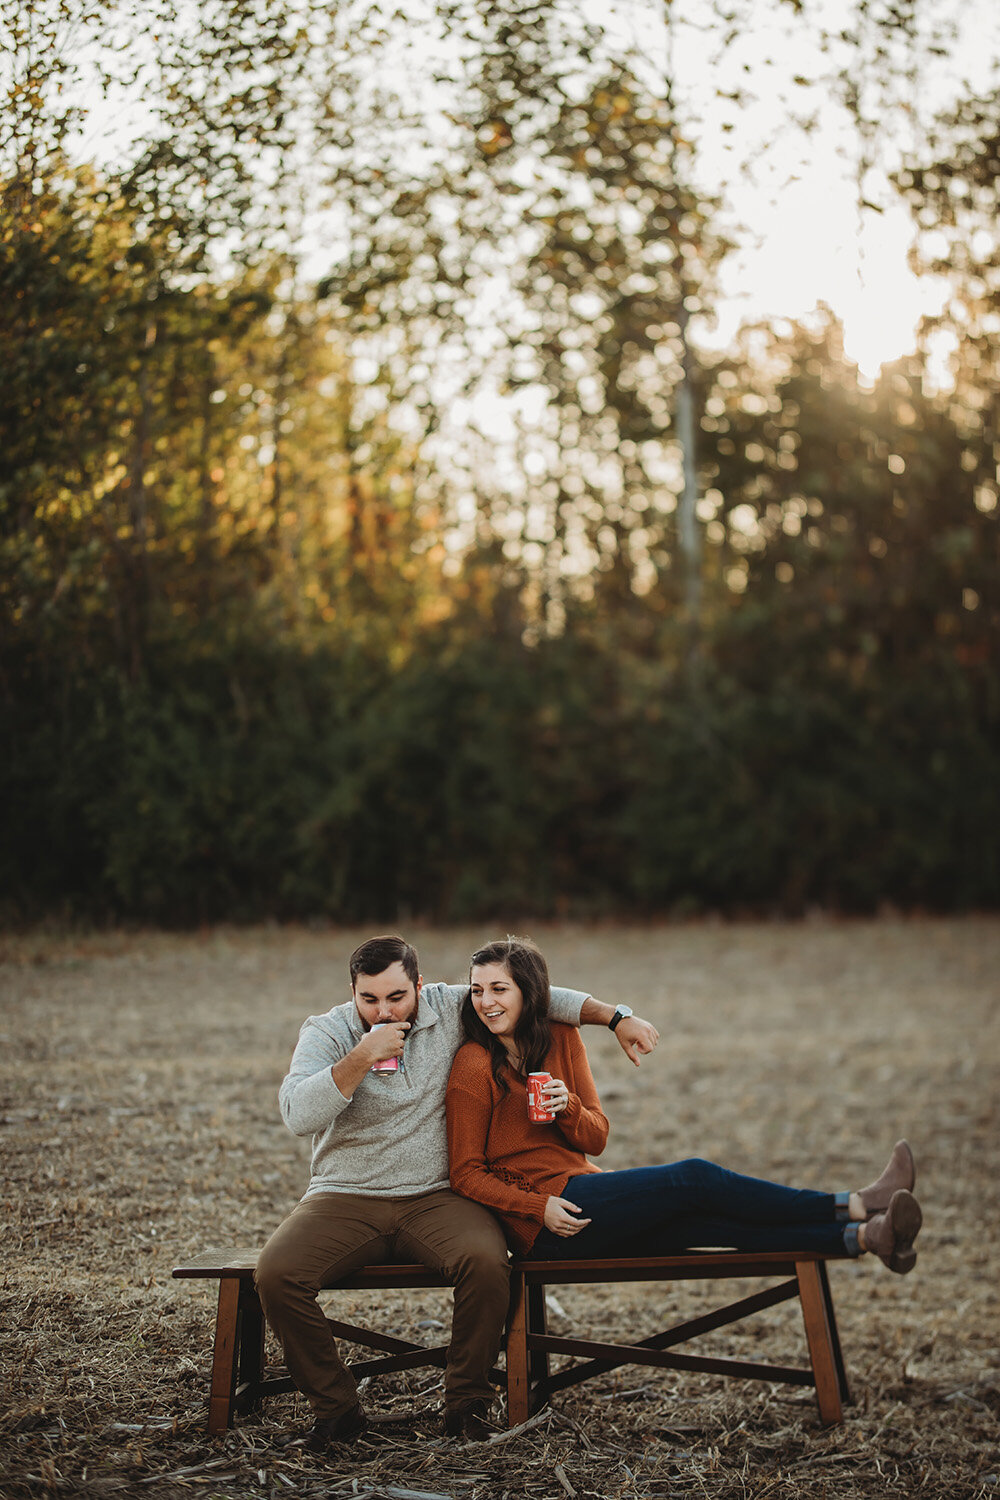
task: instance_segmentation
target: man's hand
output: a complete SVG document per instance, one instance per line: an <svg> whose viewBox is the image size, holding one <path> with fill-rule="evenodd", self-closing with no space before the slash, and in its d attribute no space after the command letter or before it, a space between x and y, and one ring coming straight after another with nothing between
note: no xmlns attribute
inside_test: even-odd
<svg viewBox="0 0 1000 1500"><path fill-rule="evenodd" d="M614 1034L623 1050L636 1067L640 1066L640 1057L651 1053L659 1041L659 1033L653 1025L636 1016L622 1018L616 1027Z"/></svg>
<svg viewBox="0 0 1000 1500"><path fill-rule="evenodd" d="M410 1027L410 1021L384 1023L377 1028L369 1030L347 1055L331 1067L332 1080L345 1098L350 1099L373 1065L388 1058L402 1056L405 1036Z"/></svg>
<svg viewBox="0 0 1000 1500"><path fill-rule="evenodd" d="M369 1030L356 1050L364 1050L364 1055L370 1059L370 1065L392 1058L402 1057L406 1034L410 1028L410 1021L380 1023Z"/></svg>
<svg viewBox="0 0 1000 1500"><path fill-rule="evenodd" d="M618 1022L614 1033L620 1045L635 1066L639 1066L641 1057L654 1049L659 1039L659 1034L655 1027L637 1016L625 1016ZM608 1026L615 1014L615 1008L590 996L583 1003L580 1013L580 1025Z"/></svg>
<svg viewBox="0 0 1000 1500"><path fill-rule="evenodd" d="M570 1237L591 1223L591 1219L574 1218L573 1215L580 1215L581 1209L569 1201L550 1195L547 1200L544 1215L544 1226L559 1237Z"/></svg>

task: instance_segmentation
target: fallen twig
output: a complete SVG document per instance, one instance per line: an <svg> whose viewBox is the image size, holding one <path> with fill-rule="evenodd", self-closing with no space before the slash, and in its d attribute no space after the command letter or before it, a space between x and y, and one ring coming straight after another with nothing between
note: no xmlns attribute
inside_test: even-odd
<svg viewBox="0 0 1000 1500"><path fill-rule="evenodd" d="M581 1425L565 1412L553 1410L552 1415L558 1424L571 1428L578 1436L588 1451L592 1452L596 1451L594 1445Z"/></svg>
<svg viewBox="0 0 1000 1500"><path fill-rule="evenodd" d="M159 1472L153 1475L148 1476L139 1481L143 1486L175 1479L188 1478L206 1471L232 1466L232 1458L229 1454L223 1457L214 1458L195 1465L186 1467L166 1473Z"/></svg>
<svg viewBox="0 0 1000 1500"><path fill-rule="evenodd" d="M561 1464L556 1464L553 1470L554 1476L571 1500L575 1500L577 1492L565 1472Z"/></svg>
<svg viewBox="0 0 1000 1500"><path fill-rule="evenodd" d="M536 1414L520 1424L497 1434L487 1440L487 1446L495 1446L505 1442L533 1428L550 1419L552 1414L549 1409Z"/></svg>
<svg viewBox="0 0 1000 1500"><path fill-rule="evenodd" d="M431 1492L401 1487L380 1485L374 1488L355 1491L352 1496L352 1500L455 1500L452 1496L439 1492Z"/></svg>

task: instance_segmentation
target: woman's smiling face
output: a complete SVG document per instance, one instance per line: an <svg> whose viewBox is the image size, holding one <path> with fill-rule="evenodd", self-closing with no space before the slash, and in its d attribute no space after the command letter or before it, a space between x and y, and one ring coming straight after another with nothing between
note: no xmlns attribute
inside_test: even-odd
<svg viewBox="0 0 1000 1500"><path fill-rule="evenodd" d="M496 963L474 966L471 972L471 990L473 1006L483 1023L492 1034L501 1039L512 1040L516 1026L523 1009L523 995L504 964Z"/></svg>

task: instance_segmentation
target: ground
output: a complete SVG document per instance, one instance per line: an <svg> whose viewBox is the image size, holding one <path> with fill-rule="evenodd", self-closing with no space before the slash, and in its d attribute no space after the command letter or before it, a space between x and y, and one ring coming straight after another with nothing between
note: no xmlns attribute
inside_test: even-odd
<svg viewBox="0 0 1000 1500"><path fill-rule="evenodd" d="M876 1174L898 1135L914 1143L925 1222L916 1271L898 1278L869 1257L830 1270L854 1400L842 1428L822 1429L809 1390L631 1367L567 1392L533 1429L493 1445L461 1445L440 1436L440 1379L426 1370L369 1383L368 1408L403 1419L325 1461L288 1444L309 1426L305 1402L287 1395L216 1440L203 1431L215 1285L170 1280L171 1266L204 1247L262 1242L306 1185L308 1146L285 1131L275 1097L302 1018L346 999L345 960L361 933L280 928L75 936L39 932L0 939L4 1247L0 1493L227 1497L389 1495L407 1490L468 1500L697 1496L810 1500L917 1494L924 1500L1000 1496L1000 1287L996 1265L1000 918L536 928L556 980L632 1005L662 1033L659 1050L636 1072L605 1031L586 1037L613 1133L604 1165L622 1167L696 1154L802 1186L859 1187ZM644 1333L710 1305L710 1286L563 1289L553 1317L613 1338L629 1308ZM795 1302L704 1340L709 1348L802 1364L805 1344ZM341 1293L340 1308L409 1336L421 1322L448 1320L448 1293L418 1291L377 1302ZM426 978L462 979L470 951L491 932L414 930Z"/></svg>

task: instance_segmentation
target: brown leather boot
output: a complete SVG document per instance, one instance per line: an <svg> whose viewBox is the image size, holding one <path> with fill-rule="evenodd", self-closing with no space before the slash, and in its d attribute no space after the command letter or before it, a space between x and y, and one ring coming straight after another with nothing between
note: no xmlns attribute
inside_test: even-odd
<svg viewBox="0 0 1000 1500"><path fill-rule="evenodd" d="M487 1440L496 1434L496 1429L489 1424L490 1403L484 1399L470 1399L455 1406L446 1408L444 1426L446 1436L461 1437L478 1442Z"/></svg>
<svg viewBox="0 0 1000 1500"><path fill-rule="evenodd" d="M915 1183L915 1165L911 1148L904 1138L897 1142L881 1175L877 1180L858 1193L868 1215L885 1212L894 1193L902 1188L912 1193Z"/></svg>
<svg viewBox="0 0 1000 1500"><path fill-rule="evenodd" d="M310 1452L323 1453L335 1445L342 1443L352 1443L364 1433L367 1427L367 1420L359 1404L335 1418L317 1418L311 1432L304 1442L304 1447Z"/></svg>
<svg viewBox="0 0 1000 1500"><path fill-rule="evenodd" d="M922 1214L918 1202L908 1190L900 1189L893 1194L886 1210L867 1220L864 1225L865 1249L878 1255L887 1267L898 1274L905 1274L914 1268L917 1253L912 1245L922 1224Z"/></svg>

